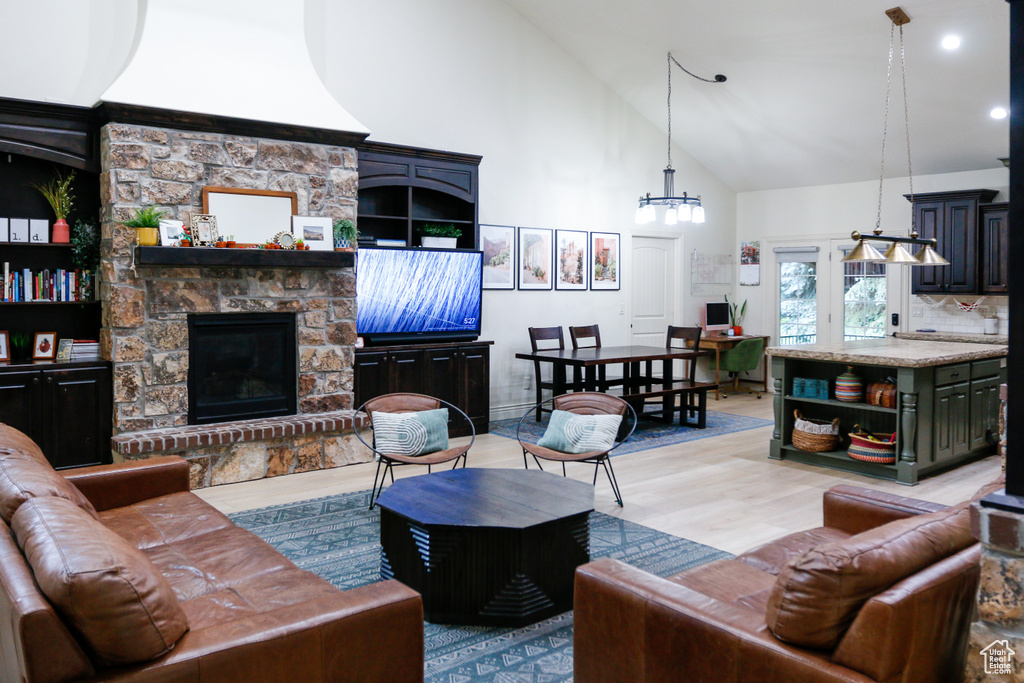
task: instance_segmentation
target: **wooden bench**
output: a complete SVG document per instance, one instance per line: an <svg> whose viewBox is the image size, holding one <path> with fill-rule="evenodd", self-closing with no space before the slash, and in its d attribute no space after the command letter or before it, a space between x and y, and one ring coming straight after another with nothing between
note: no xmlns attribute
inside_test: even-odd
<svg viewBox="0 0 1024 683"><path fill-rule="evenodd" d="M657 383L646 389L620 394L622 398L632 406L639 416L660 416L665 423L673 422L675 413L678 409L680 426L688 426L700 429L706 428L707 397L708 391L717 389L717 385L712 382L692 382L688 380L677 380L667 385ZM645 403L650 399L661 398L661 409L644 413ZM690 415L696 413L696 421L690 421ZM675 404L679 396L679 406Z"/></svg>

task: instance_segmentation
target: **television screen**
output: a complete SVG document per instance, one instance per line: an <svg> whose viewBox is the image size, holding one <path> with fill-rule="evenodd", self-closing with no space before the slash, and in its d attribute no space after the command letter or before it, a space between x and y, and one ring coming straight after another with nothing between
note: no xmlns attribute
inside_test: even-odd
<svg viewBox="0 0 1024 683"><path fill-rule="evenodd" d="M368 341L422 341L452 339L474 339L479 336L481 327L482 252L476 251L437 249L363 248L358 250L356 290L357 294L357 332Z"/></svg>

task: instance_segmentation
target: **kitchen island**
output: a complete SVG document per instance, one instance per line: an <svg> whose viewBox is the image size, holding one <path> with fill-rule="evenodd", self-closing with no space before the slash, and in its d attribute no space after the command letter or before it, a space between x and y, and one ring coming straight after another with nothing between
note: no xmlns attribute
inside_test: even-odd
<svg viewBox="0 0 1024 683"><path fill-rule="evenodd" d="M925 476L995 452L998 431L999 387L1006 379L1006 345L907 340L890 338L844 342L771 347L766 352L770 356L775 395L774 400L775 427L770 448L770 457L818 465L893 480L912 486ZM850 366L865 384L891 381L896 387L895 405L889 407L836 400L835 379ZM796 411L806 418L830 421L839 417L842 440L834 451L810 452L798 449L791 443ZM896 434L895 463L887 464L852 459L848 454L850 432L856 425L873 434ZM794 380L828 380L828 396L809 398L794 389Z"/></svg>

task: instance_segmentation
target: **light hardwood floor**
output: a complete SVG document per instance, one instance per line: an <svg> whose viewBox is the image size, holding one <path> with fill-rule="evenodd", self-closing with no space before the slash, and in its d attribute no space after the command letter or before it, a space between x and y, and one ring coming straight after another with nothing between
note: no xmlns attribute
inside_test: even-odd
<svg viewBox="0 0 1024 683"><path fill-rule="evenodd" d="M951 505L964 499L1000 474L1000 458L993 456L926 479L914 487L787 461L769 461L767 450L773 427L766 427L615 457L613 461L625 504L621 509L615 504L608 481L601 472L597 482L595 500L596 510L736 554L791 532L822 524L821 498L824 490L842 482ZM226 513L370 488L374 474L374 463L201 489L195 493ZM479 436L469 455L470 467L522 468L522 452L515 440L488 434ZM709 400L711 410L772 419L772 398L740 394L719 401ZM594 472L591 466L569 465L568 475L589 482ZM425 467L399 467L397 476L411 476L425 472Z"/></svg>

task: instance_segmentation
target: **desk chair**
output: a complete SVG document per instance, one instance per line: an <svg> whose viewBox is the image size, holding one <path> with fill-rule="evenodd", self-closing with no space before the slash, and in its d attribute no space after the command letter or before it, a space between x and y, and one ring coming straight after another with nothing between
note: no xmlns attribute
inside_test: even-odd
<svg viewBox="0 0 1024 683"><path fill-rule="evenodd" d="M733 391L740 391L739 382L741 372L748 372L757 368L763 353L764 345L764 338L755 338L741 341L736 346L723 352L717 365L718 370L729 372L733 377ZM755 394L759 400L762 393L744 386L743 390ZM710 360L713 371L717 366L713 356ZM727 394L723 392L722 399L727 398Z"/></svg>
<svg viewBox="0 0 1024 683"><path fill-rule="evenodd" d="M552 349L565 350L563 334L561 326L538 328L532 327L528 328L532 350L535 354L539 350ZM536 404L541 405L543 401L542 390L554 391L555 387L554 377L547 381L542 379L541 361L534 361L535 379ZM536 420L541 421L543 412L551 413L551 407L547 405L543 408L536 411ZM559 372L558 367L553 372ZM557 346L553 343L557 339ZM547 342L542 345L538 342Z"/></svg>
<svg viewBox="0 0 1024 683"><path fill-rule="evenodd" d="M570 326L569 331L574 351L583 348L598 348L602 347L600 335L599 326L596 324L584 326ZM600 364L597 368L597 384L599 391L606 392L610 384L606 378L606 367ZM576 391L580 391L582 379L579 368L574 368L574 386ZM621 382L612 382L616 384L621 384Z"/></svg>

